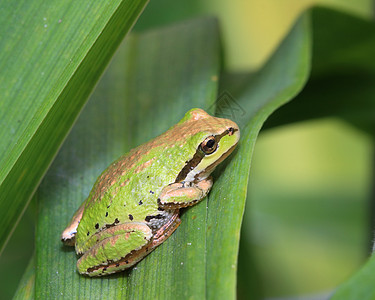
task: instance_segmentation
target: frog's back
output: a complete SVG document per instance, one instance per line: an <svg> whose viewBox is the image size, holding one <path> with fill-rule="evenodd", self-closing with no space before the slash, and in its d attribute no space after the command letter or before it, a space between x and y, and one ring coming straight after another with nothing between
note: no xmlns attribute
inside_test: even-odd
<svg viewBox="0 0 375 300"><path fill-rule="evenodd" d="M185 157L183 151L179 145L171 145L168 147L164 145L164 149L160 149L161 146L153 145L153 141L132 150L127 154L123 156L109 166L98 178L92 189L88 198L82 218L78 228L76 239L78 248L77 252L84 252L93 244L95 239L90 240L93 235L105 228L128 222L142 222L154 224L158 224L155 219L168 218L169 212L159 209L157 202L158 197L163 187L175 181L178 174L185 164L185 159L175 159L179 157ZM162 158L157 153L163 152ZM144 151L148 149L153 149L150 151Z"/></svg>

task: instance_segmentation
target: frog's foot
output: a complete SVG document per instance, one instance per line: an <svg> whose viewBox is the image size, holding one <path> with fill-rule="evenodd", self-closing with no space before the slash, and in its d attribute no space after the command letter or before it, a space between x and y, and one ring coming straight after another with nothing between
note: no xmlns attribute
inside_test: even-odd
<svg viewBox="0 0 375 300"><path fill-rule="evenodd" d="M77 265L79 273L91 276L100 276L109 274L129 268L135 264L150 252L149 246L153 235L151 229L146 224L133 222L122 224L103 230L97 234L97 238L98 242L91 248L78 260Z"/></svg>
<svg viewBox="0 0 375 300"><path fill-rule="evenodd" d="M168 209L177 209L194 205L203 199L208 193L213 184L212 177L208 177L208 178L199 182L195 184L190 182L180 182L171 184L167 186L162 190L158 200L158 203L161 208Z"/></svg>
<svg viewBox="0 0 375 300"><path fill-rule="evenodd" d="M86 202L87 201L84 201L75 213L72 218L69 224L62 233L61 238L61 240L65 245L70 246L74 246L75 242L75 237L77 230L77 228L79 224L82 217L82 216Z"/></svg>
<svg viewBox="0 0 375 300"><path fill-rule="evenodd" d="M115 226L98 233L100 242L85 253L77 262L77 267L80 273L92 276L102 276L124 270L134 265L151 252L159 245L165 241L177 228L181 222L177 210L168 221L153 236L151 229L146 225L142 223L128 223ZM101 240L102 236L111 236ZM123 252L128 253L121 257Z"/></svg>

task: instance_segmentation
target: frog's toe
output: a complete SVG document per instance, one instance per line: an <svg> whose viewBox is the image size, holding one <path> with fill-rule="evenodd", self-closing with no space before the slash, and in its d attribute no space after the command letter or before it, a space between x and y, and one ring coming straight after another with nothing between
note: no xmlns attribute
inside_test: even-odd
<svg viewBox="0 0 375 300"><path fill-rule="evenodd" d="M61 241L65 244L63 245L70 246L74 246L75 244L75 237L76 231L73 233L66 233L65 230L61 236Z"/></svg>

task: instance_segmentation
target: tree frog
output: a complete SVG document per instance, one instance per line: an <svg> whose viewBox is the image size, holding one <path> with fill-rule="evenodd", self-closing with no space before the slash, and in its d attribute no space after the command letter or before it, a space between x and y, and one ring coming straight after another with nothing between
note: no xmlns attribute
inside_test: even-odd
<svg viewBox="0 0 375 300"><path fill-rule="evenodd" d="M240 130L236 123L230 120L211 116L201 109L196 108L187 112L181 121L159 136L127 153L111 164L97 179L88 197L79 208L62 234L61 239L67 245L75 246L76 253L81 256L76 263L79 273L91 276L102 276L123 270L133 266L169 237L180 226L179 209L197 204L208 194L213 183L210 173L236 148L240 135Z"/></svg>

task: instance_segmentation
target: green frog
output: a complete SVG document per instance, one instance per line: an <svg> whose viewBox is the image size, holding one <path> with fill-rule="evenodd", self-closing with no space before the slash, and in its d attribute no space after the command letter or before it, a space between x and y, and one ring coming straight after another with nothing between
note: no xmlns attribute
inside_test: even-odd
<svg viewBox="0 0 375 300"><path fill-rule="evenodd" d="M88 197L79 208L60 238L67 245L75 246L76 252L80 256L77 263L78 273L90 276L101 276L124 270L133 266L169 237L180 226L179 209L197 204L206 196L214 183L210 175L217 165L221 162L236 148L240 135L240 130L236 123L230 120L211 116L201 109L196 108L187 112L181 121L159 136L127 153L111 164L97 179Z"/></svg>

